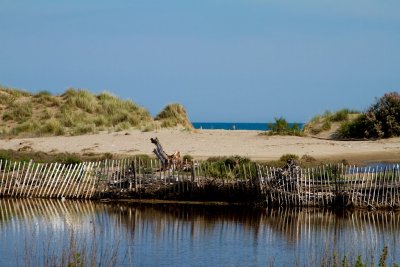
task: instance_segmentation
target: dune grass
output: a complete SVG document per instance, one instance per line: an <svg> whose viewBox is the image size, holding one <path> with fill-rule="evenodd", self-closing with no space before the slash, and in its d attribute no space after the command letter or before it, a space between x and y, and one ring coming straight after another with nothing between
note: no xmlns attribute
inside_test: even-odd
<svg viewBox="0 0 400 267"><path fill-rule="evenodd" d="M317 135L323 132L331 130L333 125L336 124L342 125L341 124L349 121L360 115L360 112L353 110L346 109L342 109L335 112L327 111L326 110L324 114L313 117L304 127L304 131L306 134Z"/></svg>
<svg viewBox="0 0 400 267"><path fill-rule="evenodd" d="M86 90L70 88L60 95L53 95L47 91L43 91L33 94L20 90L0 86L0 137L15 137L17 136L26 137L64 135L79 135L91 133L96 133L100 131L121 131L131 129L138 129L144 131L152 131L164 127L174 127L181 125L187 128L193 128L187 117L186 111L181 105L177 104L167 106L154 120L146 109L136 104L130 100L122 100L108 92L104 92L97 95L93 94Z"/></svg>
<svg viewBox="0 0 400 267"><path fill-rule="evenodd" d="M155 118L155 120L160 122L161 123L161 127L172 128L170 127L182 126L188 129L193 129L193 127L191 123L188 118L187 113L185 109L182 105L175 103L174 104L170 104L165 107Z"/></svg>

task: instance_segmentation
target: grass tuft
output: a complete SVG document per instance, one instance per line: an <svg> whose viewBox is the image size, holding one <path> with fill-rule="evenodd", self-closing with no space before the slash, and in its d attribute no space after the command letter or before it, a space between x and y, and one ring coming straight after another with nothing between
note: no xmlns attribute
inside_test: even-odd
<svg viewBox="0 0 400 267"><path fill-rule="evenodd" d="M122 100L108 92L104 92L98 95L95 95L86 90L70 88L60 95L53 95L47 91L41 91L35 94L30 94L23 91L4 87L0 87L0 136L5 137L28 136L55 135L77 135L91 133L95 133L99 131L120 131L134 128L146 131L151 131L157 129L162 125L165 127L174 127L178 125L182 125L187 128L192 129L192 125L187 118L186 113L183 107L177 104L168 106L158 117L159 121L155 121L147 110L139 106L130 100Z"/></svg>
<svg viewBox="0 0 400 267"><path fill-rule="evenodd" d="M191 123L188 118L187 113L185 109L182 105L178 104L174 103L176 104L170 104L165 107L155 118L155 120L159 121L161 123L161 127L167 128L179 126L180 125L186 128L193 129L193 127Z"/></svg>

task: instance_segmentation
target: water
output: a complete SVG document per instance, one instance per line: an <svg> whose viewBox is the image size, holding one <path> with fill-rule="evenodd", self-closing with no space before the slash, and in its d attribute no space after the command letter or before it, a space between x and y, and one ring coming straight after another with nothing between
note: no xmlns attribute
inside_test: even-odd
<svg viewBox="0 0 400 267"><path fill-rule="evenodd" d="M271 264L278 266L312 266L319 265L326 254L332 255L335 250L341 258L345 250L348 256L363 255L363 259L371 264L371 255L376 263L385 244L389 247L388 260L389 266L393 261L400 262L400 214L389 212L382 213L360 212L337 214L330 211L311 210L259 209L219 206L197 206L164 204L152 205L128 205L75 201L0 199L0 266L43 266L55 260L57 266L61 265L55 258L67 255L73 246L79 247L100 265L135 266L265 266ZM84 255L76 253L79 249L71 254L83 259Z"/></svg>
<svg viewBox="0 0 400 267"><path fill-rule="evenodd" d="M195 129L213 129L234 130L254 130L263 131L270 130L269 125L269 123L248 123L228 122L229 123L223 122L225 123L219 122L194 122L192 123ZM289 123L289 127L293 127L294 124L298 124L300 129L301 128L305 125L302 123Z"/></svg>

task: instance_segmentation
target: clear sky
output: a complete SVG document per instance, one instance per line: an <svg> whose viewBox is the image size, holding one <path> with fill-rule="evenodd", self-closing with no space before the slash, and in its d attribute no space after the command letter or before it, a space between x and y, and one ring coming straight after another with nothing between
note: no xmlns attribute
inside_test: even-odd
<svg viewBox="0 0 400 267"><path fill-rule="evenodd" d="M328 109L335 110L344 108L364 110L378 97L389 91L400 91L400 0L180 0L89 0L85 1L71 0L0 0L0 84L32 91L47 90L53 93L60 93L71 87L87 89L95 93L107 90L124 99L128 98L145 107L154 115L168 103L179 102L186 107L192 121L249 122L268 122L281 115L291 122L304 122Z"/></svg>

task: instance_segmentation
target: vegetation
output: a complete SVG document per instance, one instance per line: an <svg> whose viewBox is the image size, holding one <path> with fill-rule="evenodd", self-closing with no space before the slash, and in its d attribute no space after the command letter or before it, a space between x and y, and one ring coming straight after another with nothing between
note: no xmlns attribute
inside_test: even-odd
<svg viewBox="0 0 400 267"><path fill-rule="evenodd" d="M217 178L224 179L242 178L249 175L249 173L256 173L256 169L255 162L252 162L249 158L245 157L237 156L232 156L228 157L211 157L207 159L204 163L206 174L208 176Z"/></svg>
<svg viewBox="0 0 400 267"><path fill-rule="evenodd" d="M64 153L60 153L56 154L52 153L40 152L30 151L29 149L26 151L4 150L0 149L0 160L5 161L5 160L20 161L25 161L27 162L33 158L35 162L40 163L46 163L57 162L61 163L68 164L78 163L86 161L94 161L115 158L112 154L108 153L96 154L86 154Z"/></svg>
<svg viewBox="0 0 400 267"><path fill-rule="evenodd" d="M279 117L281 118L275 118L275 123L273 123L269 124L270 131L265 132L268 135L285 135L298 136L302 136L303 132L300 128L298 124L294 123L291 127L283 117Z"/></svg>
<svg viewBox="0 0 400 267"><path fill-rule="evenodd" d="M193 129L193 127L191 123L188 119L187 113L185 109L182 105L178 104L174 103L176 104L170 104L165 107L155 118L155 120L160 122L161 123L161 127L171 127L182 126L188 129Z"/></svg>
<svg viewBox="0 0 400 267"><path fill-rule="evenodd" d="M338 133L341 138L363 138L370 139L387 138L400 136L400 94L396 92L390 92L392 93L387 93L382 97L377 100L374 104L369 107L367 111L361 114L358 118L353 121L345 123L339 129Z"/></svg>
<svg viewBox="0 0 400 267"><path fill-rule="evenodd" d="M330 131L335 124L338 128L342 123L350 121L359 116L360 114L358 111L346 109L342 109L335 112L327 111L322 115L318 115L312 118L304 127L304 132L307 134L317 135L323 132Z"/></svg>
<svg viewBox="0 0 400 267"><path fill-rule="evenodd" d="M79 135L104 131L120 131L133 128L145 131L152 131L161 127L174 127L181 125L192 130L192 126L187 117L187 113L181 105L177 104L168 105L157 117L154 121L148 111L129 100L122 100L109 93L105 92L95 95L86 90L70 88L60 95L53 95L47 91L43 91L33 94L16 89L4 87L0 87L0 137L12 137L19 136L24 137L43 136L66 135Z"/></svg>
<svg viewBox="0 0 400 267"><path fill-rule="evenodd" d="M297 161L299 160L299 156L294 154L285 154L281 156L279 160L282 162L288 162L289 160L293 160Z"/></svg>

